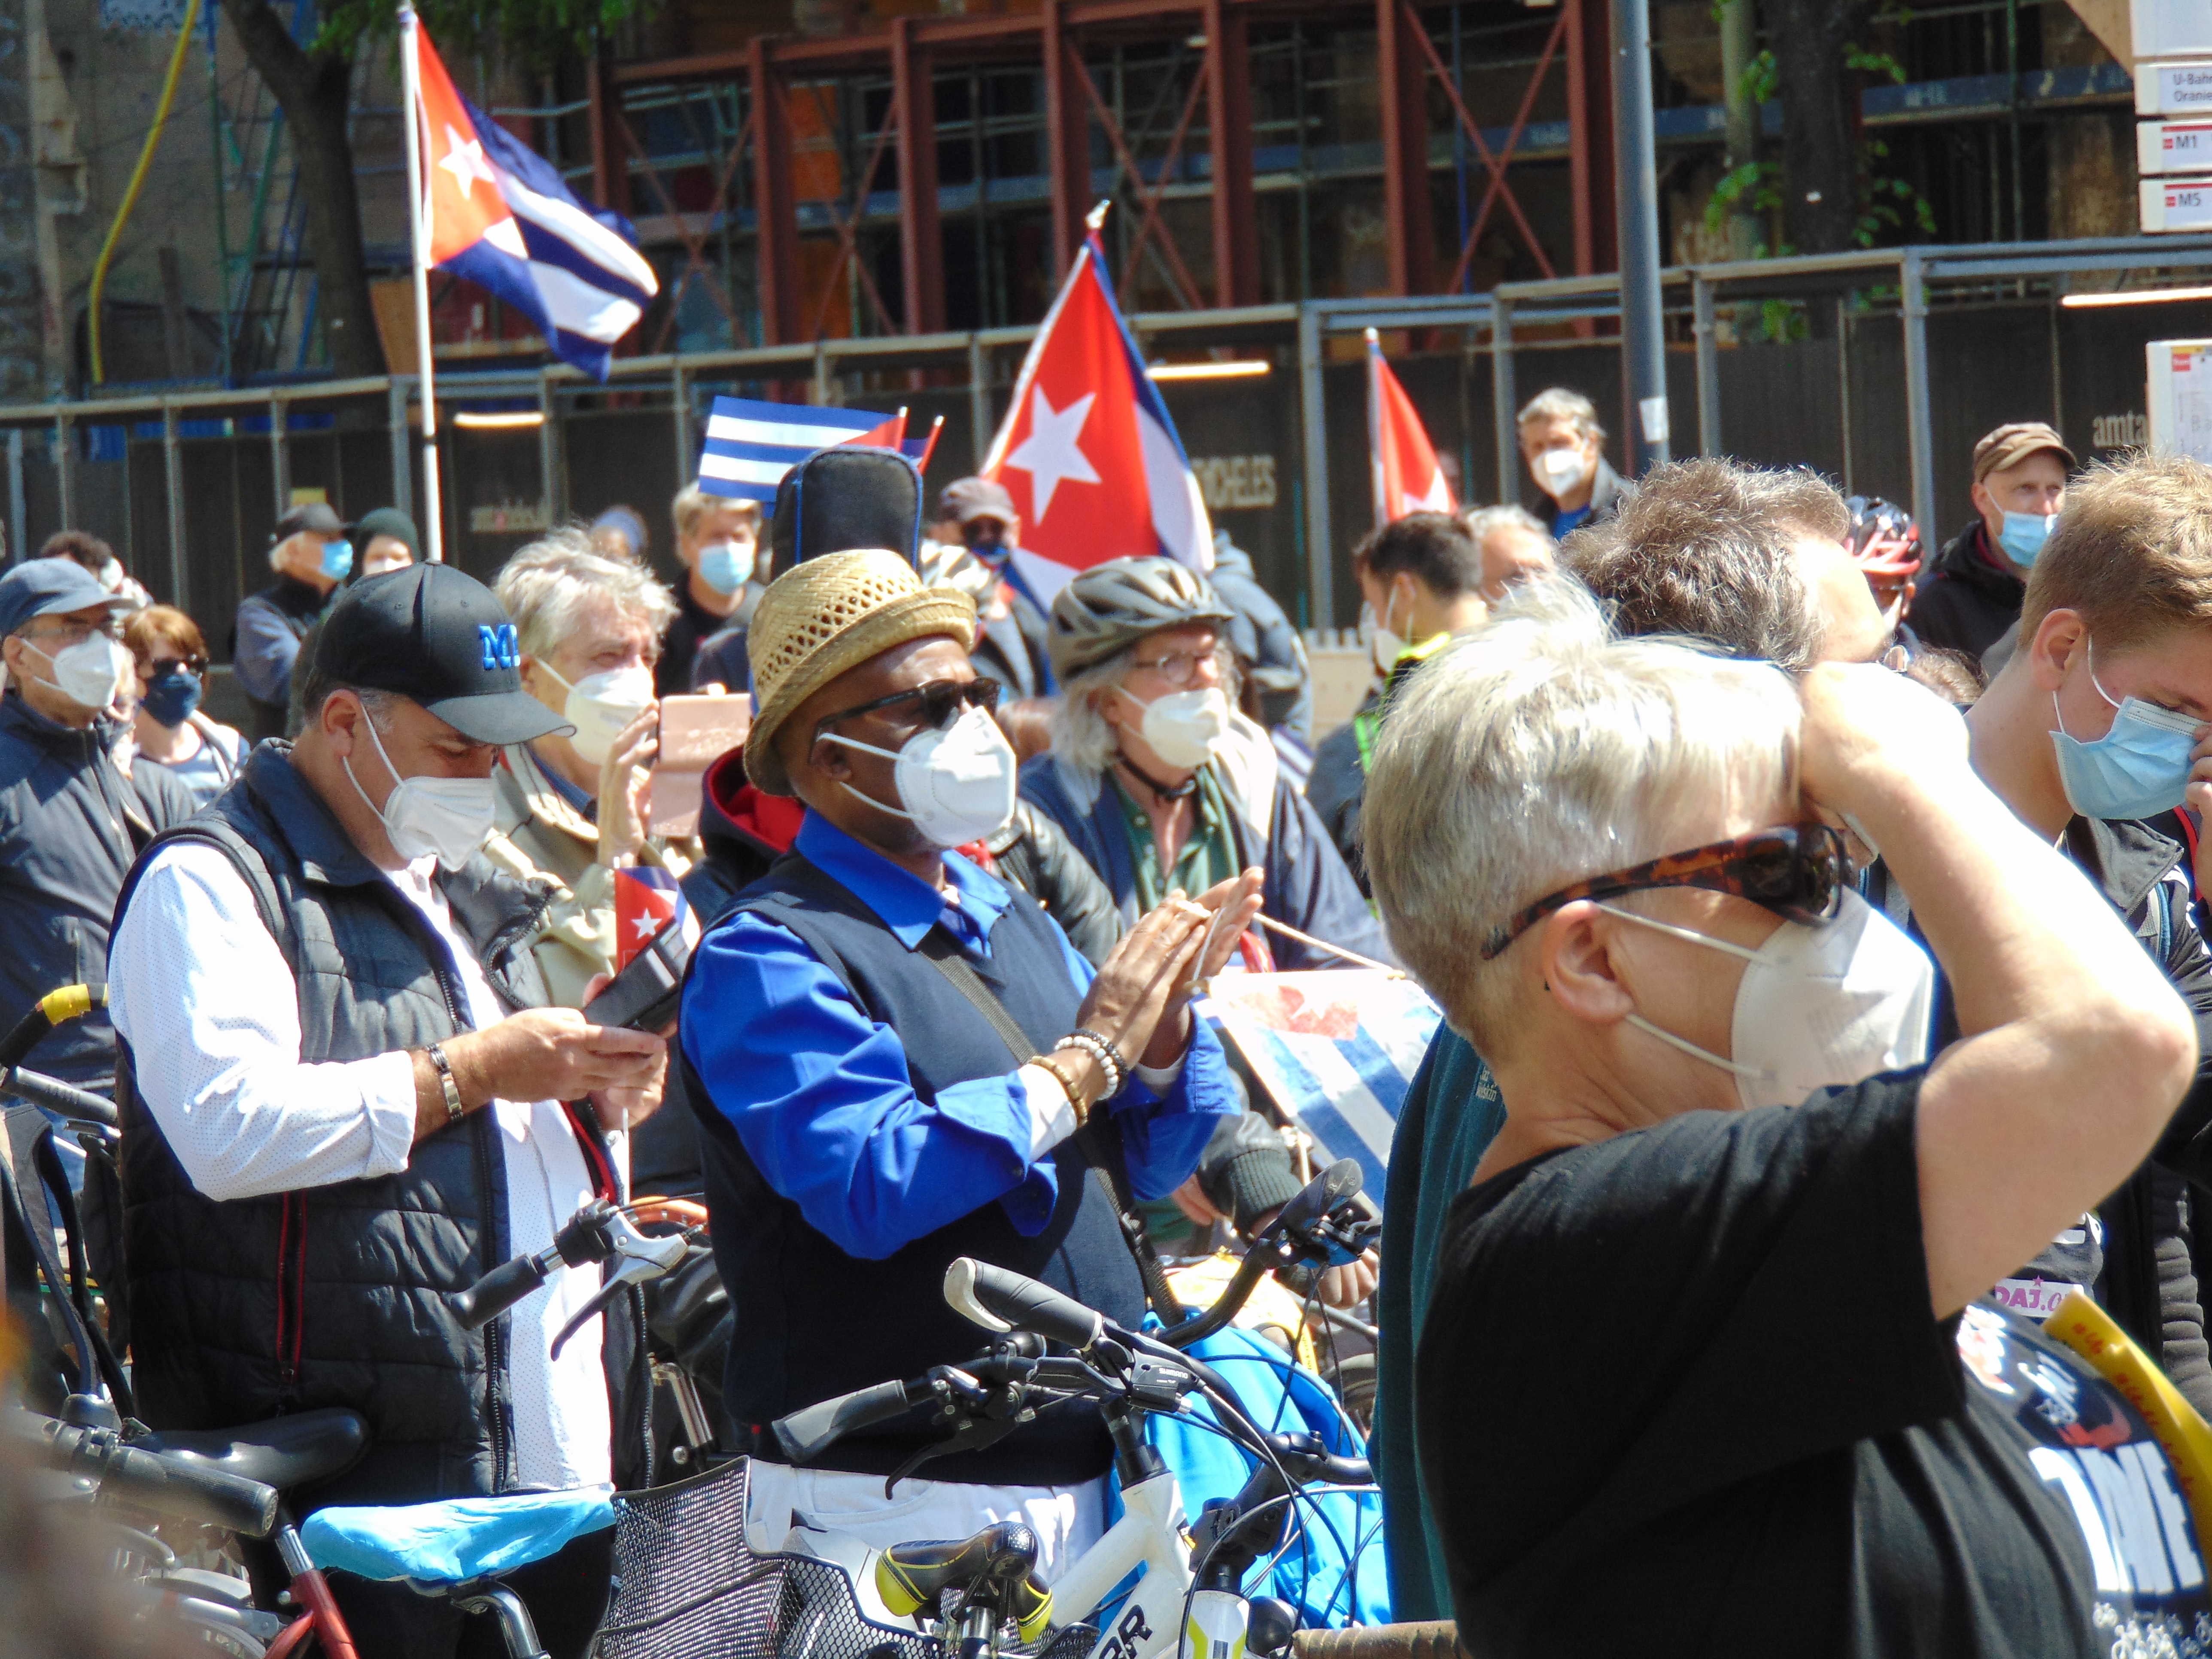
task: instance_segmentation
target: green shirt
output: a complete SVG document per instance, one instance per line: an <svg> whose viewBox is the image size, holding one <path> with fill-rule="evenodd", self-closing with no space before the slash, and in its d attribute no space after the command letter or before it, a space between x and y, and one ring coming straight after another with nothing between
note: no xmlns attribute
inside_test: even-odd
<svg viewBox="0 0 2212 1659"><path fill-rule="evenodd" d="M1162 902L1170 890L1179 888L1193 896L1239 873L1230 826L1230 807L1212 766L1209 763L1197 772L1199 786L1193 799L1195 813L1194 827L1170 869L1164 872L1151 817L1114 773L1107 774L1122 811L1130 845L1136 902L1140 913L1148 912Z"/></svg>

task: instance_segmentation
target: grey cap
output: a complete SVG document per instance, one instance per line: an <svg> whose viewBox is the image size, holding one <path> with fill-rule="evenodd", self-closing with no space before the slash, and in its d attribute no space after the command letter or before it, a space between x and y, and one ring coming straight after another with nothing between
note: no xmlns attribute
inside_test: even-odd
<svg viewBox="0 0 2212 1659"><path fill-rule="evenodd" d="M273 532L273 540L280 542L303 532L331 537L343 537L347 532L347 526L332 508L325 502L313 502L294 507L278 521Z"/></svg>
<svg viewBox="0 0 2212 1659"><path fill-rule="evenodd" d="M133 608L131 600L107 592L93 575L70 558L40 558L27 560L0 576L0 635L14 635L37 617L71 613L105 605L116 611Z"/></svg>
<svg viewBox="0 0 2212 1659"><path fill-rule="evenodd" d="M1018 516L1011 494L999 483L979 477L969 477L947 486L940 498L940 517L955 519L963 525L978 517L990 516L1012 524Z"/></svg>

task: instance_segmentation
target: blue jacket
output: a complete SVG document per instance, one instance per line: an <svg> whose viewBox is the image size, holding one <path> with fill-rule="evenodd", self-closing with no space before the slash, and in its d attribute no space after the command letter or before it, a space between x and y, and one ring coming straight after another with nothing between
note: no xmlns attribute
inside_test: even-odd
<svg viewBox="0 0 2212 1659"><path fill-rule="evenodd" d="M1264 870L1263 902L1266 915L1315 937L1382 962L1395 962L1387 939L1313 810L1286 780L1275 776L1266 833L1254 827L1233 784L1225 790L1232 805L1231 830L1240 868L1258 865ZM1134 864L1122 811L1101 775L1081 773L1048 754L1035 757L1021 770L1021 795L1054 819L1103 878L1128 925L1138 920ZM1343 959L1270 934L1267 942L1278 969L1289 971L1349 966Z"/></svg>

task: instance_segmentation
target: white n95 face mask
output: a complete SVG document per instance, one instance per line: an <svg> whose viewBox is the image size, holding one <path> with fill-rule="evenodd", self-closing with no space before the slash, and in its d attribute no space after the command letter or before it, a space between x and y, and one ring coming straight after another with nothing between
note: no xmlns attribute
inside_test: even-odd
<svg viewBox="0 0 2212 1659"><path fill-rule="evenodd" d="M1819 1090L1851 1085L1883 1072L1920 1064L1927 1059L1936 979L1934 963L1918 944L1853 891L1845 890L1837 920L1818 927L1787 921L1756 951L1607 904L1600 907L1613 915L1742 958L1747 964L1737 990L1732 1017L1732 1059L1723 1059L1632 1013L1627 1022L1642 1031L1735 1075L1742 1106L1797 1105Z"/></svg>
<svg viewBox="0 0 2212 1659"><path fill-rule="evenodd" d="M592 674L573 684L541 659L536 665L568 690L562 715L576 729L569 740L580 757L592 765L603 764L620 733L655 698L652 671L641 665Z"/></svg>
<svg viewBox="0 0 2212 1659"><path fill-rule="evenodd" d="M342 763L358 794L381 818L396 853L409 863L434 853L445 870L457 870L480 849L493 830L496 805L496 783L490 778L400 777L383 747L374 721L364 710L363 721L381 762L396 783L382 810L374 807L354 774L349 757Z"/></svg>
<svg viewBox="0 0 2212 1659"><path fill-rule="evenodd" d="M1013 813L1018 791L1018 761L989 711L970 704L945 728L919 731L896 752L830 732L822 738L895 761L894 787L902 805L892 806L842 782L841 787L879 810L908 819L932 845L948 849L976 841L1000 829Z"/></svg>
<svg viewBox="0 0 2212 1659"><path fill-rule="evenodd" d="M1230 728L1231 711L1224 694L1218 686L1183 690L1160 696L1147 703L1121 687L1121 695L1144 710L1139 728L1139 735L1161 759L1175 768L1195 769L1207 762Z"/></svg>
<svg viewBox="0 0 2212 1659"><path fill-rule="evenodd" d="M96 710L108 707L120 688L124 675L133 668L132 659L120 642L105 634L96 633L51 655L25 640L25 647L45 659L52 667L52 683L68 699L82 707Z"/></svg>
<svg viewBox="0 0 2212 1659"><path fill-rule="evenodd" d="M1589 477L1593 468L1589 461L1578 448L1555 448L1541 452L1537 457L1533 469L1540 485L1555 498L1572 491Z"/></svg>

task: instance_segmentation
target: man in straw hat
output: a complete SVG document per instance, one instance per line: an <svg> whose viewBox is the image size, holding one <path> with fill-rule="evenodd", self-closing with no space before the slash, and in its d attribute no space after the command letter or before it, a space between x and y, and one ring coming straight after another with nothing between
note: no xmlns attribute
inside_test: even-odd
<svg viewBox="0 0 2212 1659"><path fill-rule="evenodd" d="M945 1267L965 1255L1039 1279L1125 1324L1142 1318L1146 1291L1115 1208L1169 1194L1190 1174L1215 1127L1239 1109L1218 1043L1185 1006L1188 988L1217 971L1260 902L1257 870L1188 899L1178 892L1137 922L1096 975L1045 913L954 850L998 829L1016 804L1016 760L990 715L1000 689L970 665L975 607L959 591L926 587L897 554L865 550L809 559L774 581L750 634L758 711L744 755L754 784L807 807L794 847L700 942L684 999L681 1048L702 1133L716 1252L743 1338L732 1353L725 1398L761 1461L782 1455L765 1424L817 1401L974 1356L982 1335L944 1301ZM1048 1577L1103 1531L1111 1446L1098 1415L1088 1408L1056 1410L994 1447L945 1456L886 1503L884 1478L941 1436L920 1411L844 1438L808 1470L757 1461L747 1510L755 1547L779 1549L796 1516L811 1516L873 1545L964 1535L998 1519L1024 1519L1036 1532Z"/></svg>

